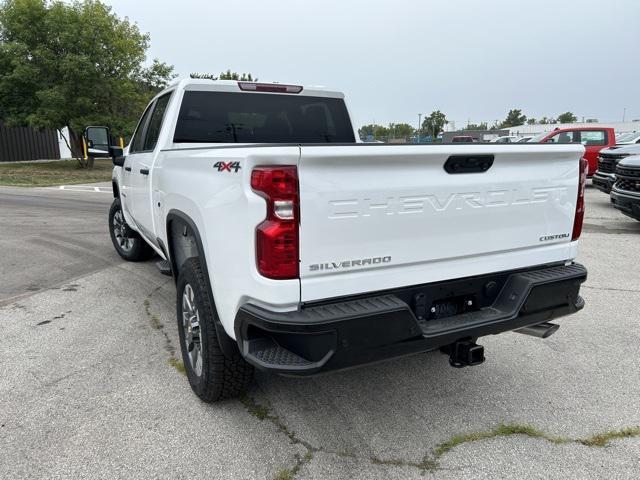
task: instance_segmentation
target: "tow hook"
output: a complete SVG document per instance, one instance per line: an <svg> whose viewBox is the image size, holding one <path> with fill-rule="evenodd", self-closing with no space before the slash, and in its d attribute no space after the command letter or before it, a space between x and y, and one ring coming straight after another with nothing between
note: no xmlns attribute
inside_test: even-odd
<svg viewBox="0 0 640 480"><path fill-rule="evenodd" d="M452 367L457 368L462 368L468 366L473 366L482 364L485 360L484 351L484 347L469 340L455 342L446 348L446 350L449 354L449 362Z"/></svg>

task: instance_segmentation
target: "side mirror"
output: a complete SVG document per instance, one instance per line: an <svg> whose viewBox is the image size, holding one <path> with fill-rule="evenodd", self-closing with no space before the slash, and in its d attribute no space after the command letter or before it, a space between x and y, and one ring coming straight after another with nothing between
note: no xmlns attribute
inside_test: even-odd
<svg viewBox="0 0 640 480"><path fill-rule="evenodd" d="M122 167L124 165L125 161L124 153L122 148L117 146L110 146L109 149L109 154L112 158L112 163L116 166Z"/></svg>
<svg viewBox="0 0 640 480"><path fill-rule="evenodd" d="M89 157L97 158L100 157L104 158L109 156L110 133L108 128L103 126L89 126L85 128L84 136L87 146L87 153Z"/></svg>

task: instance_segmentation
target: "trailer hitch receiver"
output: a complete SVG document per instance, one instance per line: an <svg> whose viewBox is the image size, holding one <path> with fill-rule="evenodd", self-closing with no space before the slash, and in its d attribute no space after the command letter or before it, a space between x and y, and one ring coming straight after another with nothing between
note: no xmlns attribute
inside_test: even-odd
<svg viewBox="0 0 640 480"><path fill-rule="evenodd" d="M481 365L485 360L484 351L484 347L475 343L475 342L468 340L456 342L449 347L449 362L452 367L461 368L468 366Z"/></svg>

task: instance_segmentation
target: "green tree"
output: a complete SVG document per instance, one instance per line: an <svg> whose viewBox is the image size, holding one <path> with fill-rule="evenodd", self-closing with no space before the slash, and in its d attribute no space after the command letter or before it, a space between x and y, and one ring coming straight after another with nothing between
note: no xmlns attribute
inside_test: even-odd
<svg viewBox="0 0 640 480"><path fill-rule="evenodd" d="M436 110L424 119L422 123L422 130L421 134L425 134L431 136L435 140L439 134L443 131L444 126L448 123L445 114L438 110Z"/></svg>
<svg viewBox="0 0 640 480"><path fill-rule="evenodd" d="M506 119L499 125L499 128L507 128L522 125L526 123L527 117L523 115L521 109L513 109L508 112Z"/></svg>
<svg viewBox="0 0 640 480"><path fill-rule="evenodd" d="M226 72L222 72L217 76L212 74L204 73L191 73L190 77L193 79L222 80L230 80L256 82L258 81L258 78L253 78L252 73L242 73L232 72L229 68Z"/></svg>
<svg viewBox="0 0 640 480"><path fill-rule="evenodd" d="M386 141L388 139L390 131L389 129L381 125L375 124L369 124L361 127L358 131L361 140L366 141L371 135L374 140L382 141Z"/></svg>
<svg viewBox="0 0 640 480"><path fill-rule="evenodd" d="M539 123L542 124L546 125L547 124L552 124L557 123L556 119L552 118L554 117L548 118L546 116L541 119L540 119Z"/></svg>
<svg viewBox="0 0 640 480"><path fill-rule="evenodd" d="M535 125L537 122L538 121L534 118L530 118L527 120L527 124L530 125Z"/></svg>
<svg viewBox="0 0 640 480"><path fill-rule="evenodd" d="M390 123L388 128L389 132L389 137L399 139L411 137L415 132L415 128L406 123L397 123L399 124Z"/></svg>
<svg viewBox="0 0 640 480"><path fill-rule="evenodd" d="M36 128L69 128L71 138L66 140L77 153L81 129L88 125L104 124L110 126L114 135L127 136L131 134L142 111L152 96L165 87L173 76L173 67L154 59L150 66L145 64L150 37L127 19L121 19L106 5L97 0L75 1L71 2L39 0L6 0L0 4L0 118L9 125L29 125Z"/></svg>
<svg viewBox="0 0 640 480"><path fill-rule="evenodd" d="M577 117L571 112L568 112L568 111L561 114L557 116L557 122L562 123L573 123L577 122Z"/></svg>
<svg viewBox="0 0 640 480"><path fill-rule="evenodd" d="M258 78L253 78L251 73L246 74L244 73L240 74L236 72L232 72L229 68L227 71L220 74L218 78L220 80L230 80L247 81L251 82L252 81L258 81Z"/></svg>
<svg viewBox="0 0 640 480"><path fill-rule="evenodd" d="M488 126L487 122L482 122L477 124L473 123L469 123L466 128L466 130L487 130Z"/></svg>

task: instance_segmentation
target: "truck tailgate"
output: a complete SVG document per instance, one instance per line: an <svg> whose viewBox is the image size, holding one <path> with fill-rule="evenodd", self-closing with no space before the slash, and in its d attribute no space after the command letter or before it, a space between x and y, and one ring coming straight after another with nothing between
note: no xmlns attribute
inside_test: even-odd
<svg viewBox="0 0 640 480"><path fill-rule="evenodd" d="M302 146L299 169L300 185L300 259L301 297L304 302L450 279L563 261L576 255L571 239L578 190L579 160L585 149L579 145L363 145L348 146ZM459 172L479 158L481 164L492 157L494 161L488 170L475 173ZM458 156L459 169L446 172L445 165L451 156Z"/></svg>

